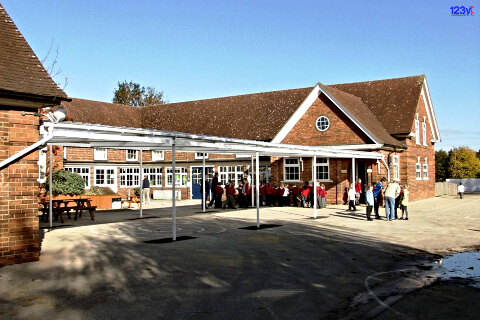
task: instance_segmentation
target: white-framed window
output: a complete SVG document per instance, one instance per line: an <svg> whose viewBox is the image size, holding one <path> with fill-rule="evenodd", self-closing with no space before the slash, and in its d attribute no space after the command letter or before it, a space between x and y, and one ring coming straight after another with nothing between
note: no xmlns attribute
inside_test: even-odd
<svg viewBox="0 0 480 320"><path fill-rule="evenodd" d="M138 167L121 167L119 168L120 172L120 187L124 188L135 187L139 187L140 185L140 168Z"/></svg>
<svg viewBox="0 0 480 320"><path fill-rule="evenodd" d="M426 122L422 122L422 131L423 145L427 146L427 129Z"/></svg>
<svg viewBox="0 0 480 320"><path fill-rule="evenodd" d="M325 116L320 116L316 121L316 128L320 131L325 131L329 128L330 124L330 123L329 119Z"/></svg>
<svg viewBox="0 0 480 320"><path fill-rule="evenodd" d="M153 187L162 187L163 169L162 167L146 167L148 168L143 168L143 176L147 176L150 182L150 186Z"/></svg>
<svg viewBox="0 0 480 320"><path fill-rule="evenodd" d="M421 168L420 157L417 158L416 167L416 180L420 180L422 179L421 172Z"/></svg>
<svg viewBox="0 0 480 320"><path fill-rule="evenodd" d="M67 171L74 172L80 175L84 179L85 183L85 189L89 189L90 187L90 167L65 167L66 172Z"/></svg>
<svg viewBox="0 0 480 320"><path fill-rule="evenodd" d="M95 174L94 185L97 186L105 186L115 184L115 170L114 168L102 167L95 167Z"/></svg>
<svg viewBox="0 0 480 320"><path fill-rule="evenodd" d="M221 185L225 185L228 181L228 180L232 180L237 187L238 183L238 182L243 180L244 173L243 171L243 167L242 165L239 165L235 166L220 166L218 167L219 175L219 181Z"/></svg>
<svg viewBox="0 0 480 320"><path fill-rule="evenodd" d="M206 160L207 158L208 160L209 154L207 153L201 153L195 152L195 159L198 160L203 160L204 155Z"/></svg>
<svg viewBox="0 0 480 320"><path fill-rule="evenodd" d="M319 180L330 180L329 173L329 158L317 158L316 161L316 179Z"/></svg>
<svg viewBox="0 0 480 320"><path fill-rule="evenodd" d="M284 158L284 180L287 181L299 181L300 179L300 163L299 158Z"/></svg>
<svg viewBox="0 0 480 320"><path fill-rule="evenodd" d="M137 150L133 150L129 149L130 150L126 150L126 160L129 161L138 161L138 152Z"/></svg>
<svg viewBox="0 0 480 320"><path fill-rule="evenodd" d="M66 160L67 160L67 147L64 146L63 149L63 159Z"/></svg>
<svg viewBox="0 0 480 320"><path fill-rule="evenodd" d="M423 165L423 178L424 180L428 180L429 179L428 174L428 161L427 157L425 157Z"/></svg>
<svg viewBox="0 0 480 320"><path fill-rule="evenodd" d="M399 155L393 155L392 159L393 173L393 180L400 180L400 170L399 159Z"/></svg>
<svg viewBox="0 0 480 320"><path fill-rule="evenodd" d="M152 161L163 161L164 159L164 151L162 150L153 150L152 153Z"/></svg>
<svg viewBox="0 0 480 320"><path fill-rule="evenodd" d="M415 121L415 134L416 144L421 144L420 137L419 121L417 118Z"/></svg>
<svg viewBox="0 0 480 320"><path fill-rule="evenodd" d="M107 148L94 148L94 160L106 160L108 159Z"/></svg>
<svg viewBox="0 0 480 320"><path fill-rule="evenodd" d="M260 183L264 182L268 183L270 181L271 173L271 167L268 165L259 165L259 179ZM253 168L252 177L253 175L253 180L252 185L255 185L256 183L256 176L255 165Z"/></svg>
<svg viewBox="0 0 480 320"><path fill-rule="evenodd" d="M187 185L188 178L187 173L187 168L185 167L176 167L175 170L175 186L178 187L186 187ZM171 167L167 167L166 170L166 187L172 187L173 179L172 172L173 174L173 168Z"/></svg>

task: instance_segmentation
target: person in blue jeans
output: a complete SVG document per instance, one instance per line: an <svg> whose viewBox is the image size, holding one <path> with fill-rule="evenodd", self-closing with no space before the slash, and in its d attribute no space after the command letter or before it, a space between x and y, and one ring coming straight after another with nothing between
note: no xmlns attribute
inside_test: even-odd
<svg viewBox="0 0 480 320"><path fill-rule="evenodd" d="M395 219L395 200L400 194L400 187L398 183L394 182L393 182L389 184L388 185L385 191L385 199L386 217L387 221L394 221Z"/></svg>
<svg viewBox="0 0 480 320"><path fill-rule="evenodd" d="M380 181L381 182L376 183L376 184L373 190L374 203L374 207L375 219L380 219L379 212L380 203L381 201L383 206L383 195L381 194L385 184L387 180L385 177L382 177Z"/></svg>

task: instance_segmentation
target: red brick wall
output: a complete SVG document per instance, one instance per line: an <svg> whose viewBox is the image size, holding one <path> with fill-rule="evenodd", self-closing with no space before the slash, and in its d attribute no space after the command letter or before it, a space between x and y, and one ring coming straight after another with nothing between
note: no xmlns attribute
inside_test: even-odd
<svg viewBox="0 0 480 320"><path fill-rule="evenodd" d="M38 151L33 153L0 171L0 266L39 260L38 211L37 198L38 186L37 182L38 174L37 164L38 156ZM0 160L5 159L35 142L39 140L38 118L33 116L22 116L20 111L14 111L0 110Z"/></svg>
<svg viewBox="0 0 480 320"><path fill-rule="evenodd" d="M63 148L59 147L59 150L54 158L55 166L55 170L62 168L64 165L70 165L86 167L90 167L90 185L94 186L94 165L101 166L113 166L117 168L126 165L130 165L139 166L140 161L126 161L126 150L119 150L109 149L107 155L108 161L96 161L94 164L94 153L93 148L81 148L67 147L67 158L65 163L63 157ZM157 189L167 190L171 190L171 187L165 187L166 183L166 168L171 166L172 152L164 152L164 161L152 162L152 151L143 151L143 167L154 166L163 168L163 176L162 187L152 187L151 192ZM206 166L211 166L215 160L215 172L219 166L228 166L242 164L246 162L250 163L250 160L244 158L236 159L236 156L231 154L209 154L206 160ZM202 160L195 159L195 153L177 152L176 155L177 167L186 167L189 180L191 176L191 166L202 166ZM133 195L134 191L134 187L130 188L120 188L120 173L117 169L117 193L125 198L128 194ZM191 199L191 192L190 188L181 188L177 187L176 189L181 191L182 199ZM139 151L138 156L141 156Z"/></svg>
<svg viewBox="0 0 480 320"><path fill-rule="evenodd" d="M282 143L300 145L329 145L352 144L358 144L371 143L370 139L329 100L322 94L312 105L282 141ZM321 132L316 127L316 120L321 116L326 116L331 122L328 130Z"/></svg>
<svg viewBox="0 0 480 320"><path fill-rule="evenodd" d="M324 184L327 192L327 203L332 204L337 204L344 203L344 193L349 183L351 171L351 159L341 159L329 158L330 181L320 181L320 183ZM283 158L277 157L271 157L271 169L272 175L270 181L272 185L278 185L282 182L289 184L290 188L295 183L299 188L307 181L312 181L313 174L312 163L312 158L308 157L302 157L303 163L303 171L301 166L300 169L300 180L295 182L285 182L283 179L283 175L284 165Z"/></svg>

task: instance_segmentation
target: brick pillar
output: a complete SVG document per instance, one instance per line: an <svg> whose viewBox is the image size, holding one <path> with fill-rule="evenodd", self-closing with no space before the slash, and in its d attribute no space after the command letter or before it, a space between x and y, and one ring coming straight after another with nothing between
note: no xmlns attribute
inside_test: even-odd
<svg viewBox="0 0 480 320"><path fill-rule="evenodd" d="M38 158L38 152L34 152L0 171L0 266L39 260L38 211L37 196L38 184L36 180L38 176L37 162ZM0 115L0 160L4 160L39 140L38 118L33 116L22 116L20 111L9 111L1 110Z"/></svg>

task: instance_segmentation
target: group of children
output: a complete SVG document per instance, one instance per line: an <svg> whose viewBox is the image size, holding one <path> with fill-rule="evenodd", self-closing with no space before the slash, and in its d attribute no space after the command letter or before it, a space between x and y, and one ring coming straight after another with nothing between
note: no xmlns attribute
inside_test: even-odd
<svg viewBox="0 0 480 320"><path fill-rule="evenodd" d="M384 193L386 189L386 179L382 178L380 182L375 182L370 185L365 185L366 189L365 195L366 211L367 221L373 221L371 215L373 209L375 214L375 219L380 219L379 212L378 213L379 207L384 206ZM399 186L400 191L398 193L395 198L395 205L394 210L395 219L408 220L408 212L409 194L408 185L404 184L403 186ZM351 183L348 192L348 211L356 211L356 204L358 204L359 194L358 186ZM402 216L398 219L397 210L399 207L402 211ZM387 221L388 219L388 212L387 214Z"/></svg>
<svg viewBox="0 0 480 320"><path fill-rule="evenodd" d="M298 207L300 205L305 208L313 208L314 205L313 182L307 182L299 188L295 183L291 186L282 182L279 186L263 182L260 186L260 206L280 206L278 207L291 206ZM235 183L230 180L226 183L224 188L217 182L212 183L212 196L214 197L210 203L210 207L215 202L215 208L228 208L237 209L237 203L239 208L248 208L251 204L251 196L252 192L256 195L256 188L251 188L247 178L239 182L238 187L235 187ZM326 199L327 193L325 189L325 185L317 181L316 189L317 195L317 208L326 208ZM221 201L224 193L226 201ZM253 200L256 201L255 195Z"/></svg>

